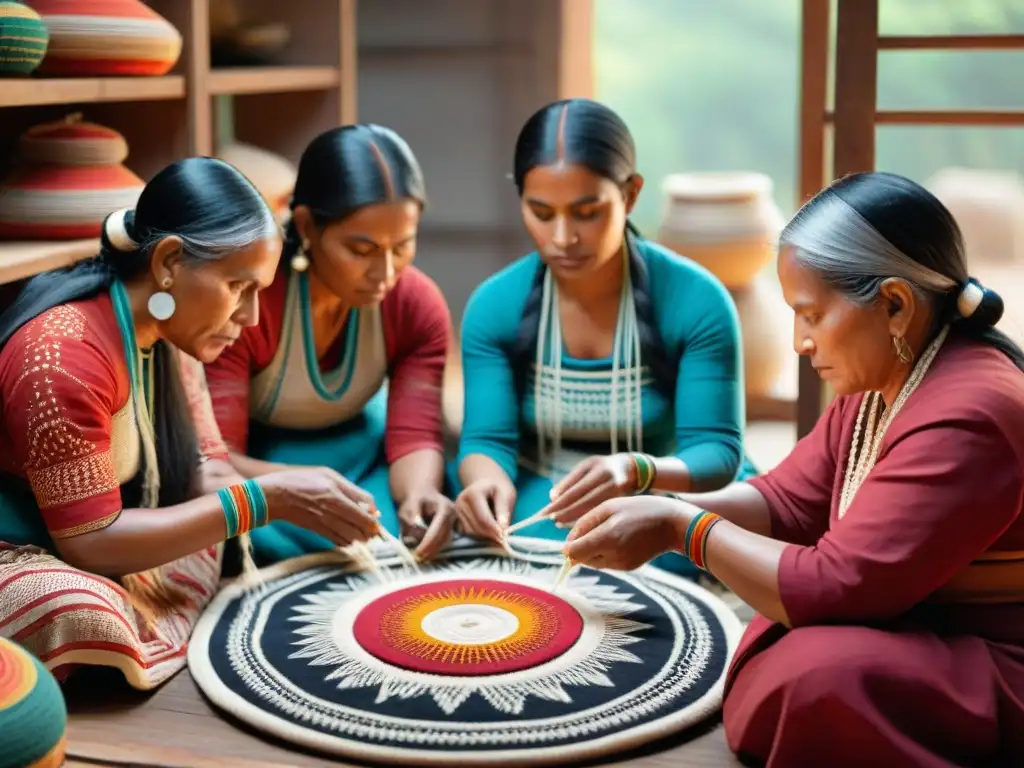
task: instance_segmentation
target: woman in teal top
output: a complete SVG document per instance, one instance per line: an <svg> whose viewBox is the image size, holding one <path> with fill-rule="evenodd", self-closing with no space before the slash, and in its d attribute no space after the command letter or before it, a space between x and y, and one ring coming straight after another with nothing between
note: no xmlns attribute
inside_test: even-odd
<svg viewBox="0 0 1024 768"><path fill-rule="evenodd" d="M725 287L701 266L639 236L627 220L644 183L636 171L634 142L624 122L608 107L582 98L544 106L526 123L517 140L514 174L526 227L538 248L488 279L473 294L463 315L462 336L465 413L457 465L461 490L456 506L463 528L472 535L498 540L509 525L540 513L546 518L523 530L526 535L562 539L567 525L604 499L632 492L706 492L755 473L742 454L744 415L740 333L734 305ZM682 555L669 554L658 564L693 576L697 571Z"/></svg>

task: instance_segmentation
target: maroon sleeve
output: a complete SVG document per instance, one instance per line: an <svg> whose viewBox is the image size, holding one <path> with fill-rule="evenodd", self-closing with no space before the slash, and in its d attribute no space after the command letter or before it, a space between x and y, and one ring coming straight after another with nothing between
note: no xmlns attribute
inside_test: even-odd
<svg viewBox="0 0 1024 768"><path fill-rule="evenodd" d="M929 421L904 424L861 487L845 515L812 547L789 546L783 553L779 569L780 596L793 626L837 622L846 623L885 620L904 614L988 549L1019 515L1024 493L1021 458L996 417L979 418L977 413L955 415L933 399L926 405Z"/></svg>
<svg viewBox="0 0 1024 768"><path fill-rule="evenodd" d="M214 414L223 440L232 451L246 453L250 407L250 379L270 364L279 342L287 285L287 272L280 271L272 285L259 293L259 318L256 325L244 329L239 339L223 351L216 361L206 366L205 372Z"/></svg>
<svg viewBox="0 0 1024 768"><path fill-rule="evenodd" d="M443 410L442 387L451 331L451 318L446 302L438 286L422 272L410 266L403 274L393 292L386 299L383 306L385 335L388 353L389 395L385 449L387 460L391 463L412 452L423 449L443 450Z"/></svg>
<svg viewBox="0 0 1024 768"><path fill-rule="evenodd" d="M828 530L830 513L839 465L840 449L845 409L859 407L859 399L837 398L829 406L810 433L800 440L789 455L776 467L764 475L749 479L748 483L759 491L766 501L770 510L773 538L791 543L807 545L813 544Z"/></svg>

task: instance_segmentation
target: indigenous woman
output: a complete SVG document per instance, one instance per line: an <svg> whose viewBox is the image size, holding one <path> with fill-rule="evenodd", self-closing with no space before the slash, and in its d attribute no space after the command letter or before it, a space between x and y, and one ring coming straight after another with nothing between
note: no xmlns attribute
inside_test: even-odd
<svg viewBox="0 0 1024 768"><path fill-rule="evenodd" d="M360 506L373 501L332 472L301 469L246 482L230 469L205 390L200 363L213 361L257 317L257 291L273 280L281 241L273 217L251 184L230 165L208 158L193 158L170 165L146 184L134 211L119 211L105 220L99 258L31 279L0 321L0 635L16 641L62 678L75 664L116 666L136 688L153 688L183 667L189 634L220 579L222 543L277 516L321 531L341 544L369 538L377 529L377 520Z"/></svg>
<svg viewBox="0 0 1024 768"><path fill-rule="evenodd" d="M464 529L479 536L498 539L511 521L522 521L539 512L551 501L553 485L579 508L588 508L613 495L627 492L712 490L728 484L741 471L743 421L740 338L736 313L727 291L711 274L693 262L639 236L627 221L644 183L636 170L634 142L624 122L606 106L582 98L550 104L533 115L522 129L515 148L514 179L521 198L523 220L538 249L486 280L472 295L465 312L462 331L465 415L458 459L458 475L463 487L457 504ZM548 519L528 528L529 535L561 539L566 533ZM675 566L687 568L684 558L675 557Z"/></svg>
<svg viewBox="0 0 1024 768"><path fill-rule="evenodd" d="M632 568L670 547L687 553L761 613L749 626L727 681L723 715L729 744L738 754L776 766L970 766L1024 765L1024 354L993 327L1002 313L1002 299L968 276L961 233L949 212L928 191L904 178L882 172L847 176L806 204L783 232L779 271L785 298L796 314L794 343L838 394L813 431L769 474L705 495L606 501L577 522L565 551L572 560L598 567Z"/></svg>
<svg viewBox="0 0 1024 768"><path fill-rule="evenodd" d="M407 144L392 130L375 125L351 125L321 133L306 149L300 162L281 266L271 285L261 293L259 321L207 370L217 420L238 471L251 478L287 465L326 464L372 495L384 526L395 532L419 539L418 557L428 558L447 541L454 518L450 502L442 495L443 463L441 388L451 323L447 306L436 284L412 265L425 191L421 170ZM252 535L256 561L264 563L331 548L333 542L314 531L276 521Z"/></svg>

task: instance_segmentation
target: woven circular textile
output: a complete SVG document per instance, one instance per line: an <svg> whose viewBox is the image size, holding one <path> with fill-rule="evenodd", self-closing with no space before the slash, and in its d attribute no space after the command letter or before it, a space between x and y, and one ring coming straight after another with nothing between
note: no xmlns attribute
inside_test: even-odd
<svg viewBox="0 0 1024 768"><path fill-rule="evenodd" d="M215 705L264 734L328 754L393 764L489 763L508 762L557 763L610 755L680 731L713 714L720 706L726 670L743 628L736 615L715 596L690 582L651 567L628 573L577 569L554 591L561 560L556 543L517 538L516 550L530 553L514 559L497 549L461 541L417 574L384 549L379 549L380 571L354 572L337 554L312 555L264 569L262 584L227 586L206 611L193 634L187 660L196 683Z"/></svg>

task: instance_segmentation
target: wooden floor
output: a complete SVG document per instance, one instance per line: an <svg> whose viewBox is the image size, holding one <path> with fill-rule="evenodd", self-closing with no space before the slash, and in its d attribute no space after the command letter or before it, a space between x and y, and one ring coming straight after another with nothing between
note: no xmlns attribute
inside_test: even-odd
<svg viewBox="0 0 1024 768"><path fill-rule="evenodd" d="M66 687L69 712L68 766L132 766L136 768L274 768L334 765L357 765L296 753L286 746L265 740L223 719L201 696L187 671L183 671L154 694L143 694L130 689L112 673L90 670L73 677ZM685 743L656 745L657 751L647 750L648 754L618 756L614 761L587 765L628 765L638 768L715 768L741 765L729 754L720 723L712 722L696 730Z"/></svg>

